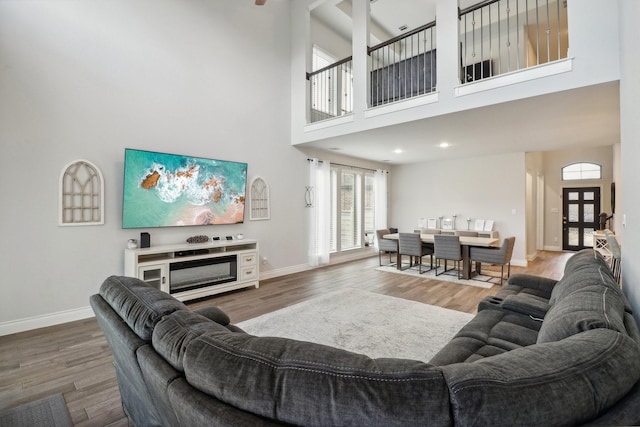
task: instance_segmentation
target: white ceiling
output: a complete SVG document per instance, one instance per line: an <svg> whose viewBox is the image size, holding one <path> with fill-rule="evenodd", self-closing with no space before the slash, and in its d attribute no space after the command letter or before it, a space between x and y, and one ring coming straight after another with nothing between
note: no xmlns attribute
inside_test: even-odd
<svg viewBox="0 0 640 427"><path fill-rule="evenodd" d="M583 88L465 111L312 142L304 145L322 149L336 151L344 155L396 164L423 162L446 158L455 158L488 155L500 153L545 151L593 146L611 145L620 141L619 108L619 87L618 82ZM374 0L371 5L372 15L378 26L393 36L402 33L397 29L401 25L408 25L407 31L431 21L435 15L435 0ZM342 9L350 9L350 0L329 0L313 11L314 16L341 32L351 35L351 20ZM479 0L460 0L460 7L464 8L475 4ZM448 142L451 146L445 149L438 147L441 142ZM390 37L381 35L383 41ZM396 153L397 148L403 152Z"/></svg>
<svg viewBox="0 0 640 427"><path fill-rule="evenodd" d="M510 102L376 129L313 142L305 144L319 149L336 151L344 155L395 164L414 163L449 158L473 157L503 153L545 151L609 145L620 142L619 107L619 84L609 83ZM439 147L440 142L448 142L450 146L444 149Z"/></svg>

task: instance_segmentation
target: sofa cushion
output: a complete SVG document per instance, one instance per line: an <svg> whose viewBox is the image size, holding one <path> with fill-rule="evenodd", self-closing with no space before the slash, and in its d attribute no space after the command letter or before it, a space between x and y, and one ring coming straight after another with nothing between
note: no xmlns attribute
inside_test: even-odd
<svg viewBox="0 0 640 427"><path fill-rule="evenodd" d="M402 425L452 425L448 392L440 370L423 362L395 359L377 359L318 344L273 337L257 337L246 334L230 333L212 333L196 338L188 345L184 360L185 377L192 386L222 401L246 411L268 418L297 425L317 426L340 425L393 426Z"/></svg>
<svg viewBox="0 0 640 427"><path fill-rule="evenodd" d="M471 362L507 352L517 348L535 344L541 322L532 319L528 316L497 309L486 309L481 311L454 336L428 363L439 366L465 362Z"/></svg>
<svg viewBox="0 0 640 427"><path fill-rule="evenodd" d="M109 276L100 287L99 293L112 308L140 338L146 341L151 340L153 328L162 317L177 310L188 310L185 305L168 294L159 290L136 278L115 276Z"/></svg>
<svg viewBox="0 0 640 427"><path fill-rule="evenodd" d="M457 425L505 426L522 425L550 426L555 425L580 425L599 416L629 392L640 377L640 363L638 344L628 336L608 329L596 329L575 335L561 341L534 345L518 349L473 363L465 363L443 366L442 369L450 389L452 408Z"/></svg>
<svg viewBox="0 0 640 427"><path fill-rule="evenodd" d="M156 326L153 331L152 340L152 344L155 350L175 369L179 371L183 371L183 357L187 346L192 340L205 333L213 331L228 331L225 327L197 313L187 310L179 310L164 317Z"/></svg>
<svg viewBox="0 0 640 427"><path fill-rule="evenodd" d="M513 274L508 280L506 285L499 289L495 296L501 298L505 298L511 295L517 295L529 297L536 299L540 301L548 302L554 287L558 281L553 279L527 274Z"/></svg>
<svg viewBox="0 0 640 427"><path fill-rule="evenodd" d="M566 296L550 308L545 317L536 342L541 343L561 340L567 337L589 330L599 328L611 329L622 333L626 333L624 322L624 303L621 291L610 287L595 284L584 287Z"/></svg>
<svg viewBox="0 0 640 427"><path fill-rule="evenodd" d="M215 306L207 306L205 307L197 308L193 309L193 311L211 320L224 326L230 325L230 319L228 315L222 310Z"/></svg>

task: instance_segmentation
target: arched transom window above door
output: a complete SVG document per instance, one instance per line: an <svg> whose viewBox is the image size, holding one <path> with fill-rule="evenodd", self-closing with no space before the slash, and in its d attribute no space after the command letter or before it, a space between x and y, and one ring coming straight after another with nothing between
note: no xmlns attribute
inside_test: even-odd
<svg viewBox="0 0 640 427"><path fill-rule="evenodd" d="M577 163L571 164L562 168L562 180L566 181L571 180L593 180L602 178L602 166L594 163L581 162L583 163Z"/></svg>

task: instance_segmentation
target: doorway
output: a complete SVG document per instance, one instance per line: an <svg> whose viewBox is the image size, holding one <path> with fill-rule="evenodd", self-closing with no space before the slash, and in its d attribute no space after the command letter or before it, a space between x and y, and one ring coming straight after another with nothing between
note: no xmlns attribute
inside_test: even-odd
<svg viewBox="0 0 640 427"><path fill-rule="evenodd" d="M563 188L563 250L577 251L586 248L593 247L593 234L599 225L600 201L600 187L581 187L579 188Z"/></svg>

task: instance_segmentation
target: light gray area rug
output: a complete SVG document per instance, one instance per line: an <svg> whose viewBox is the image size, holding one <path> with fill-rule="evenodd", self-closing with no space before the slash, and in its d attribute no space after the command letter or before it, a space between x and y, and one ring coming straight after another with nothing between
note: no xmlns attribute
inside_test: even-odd
<svg viewBox="0 0 640 427"><path fill-rule="evenodd" d="M36 401L30 402L11 409L6 410L0 413L0 427L62 427L73 426L72 421L62 394L56 394Z"/></svg>
<svg viewBox="0 0 640 427"><path fill-rule="evenodd" d="M395 265L378 267L375 269L380 271L406 275L425 279L445 281L468 286L473 286L488 289L497 284L500 284L499 272L488 272L483 271L483 274L475 274L472 278L467 280L463 279L457 279L457 271L447 271L446 273L435 276L435 269L425 271L429 269L429 265L423 265L423 272L421 275L417 267L413 267L410 269L402 270L398 270ZM441 268L438 270L439 274L442 270Z"/></svg>
<svg viewBox="0 0 640 427"><path fill-rule="evenodd" d="M252 335L284 337L327 345L366 355L373 358L387 357L404 358L428 362L474 315L417 302L356 289L350 288L336 291L239 323L238 326Z"/></svg>

